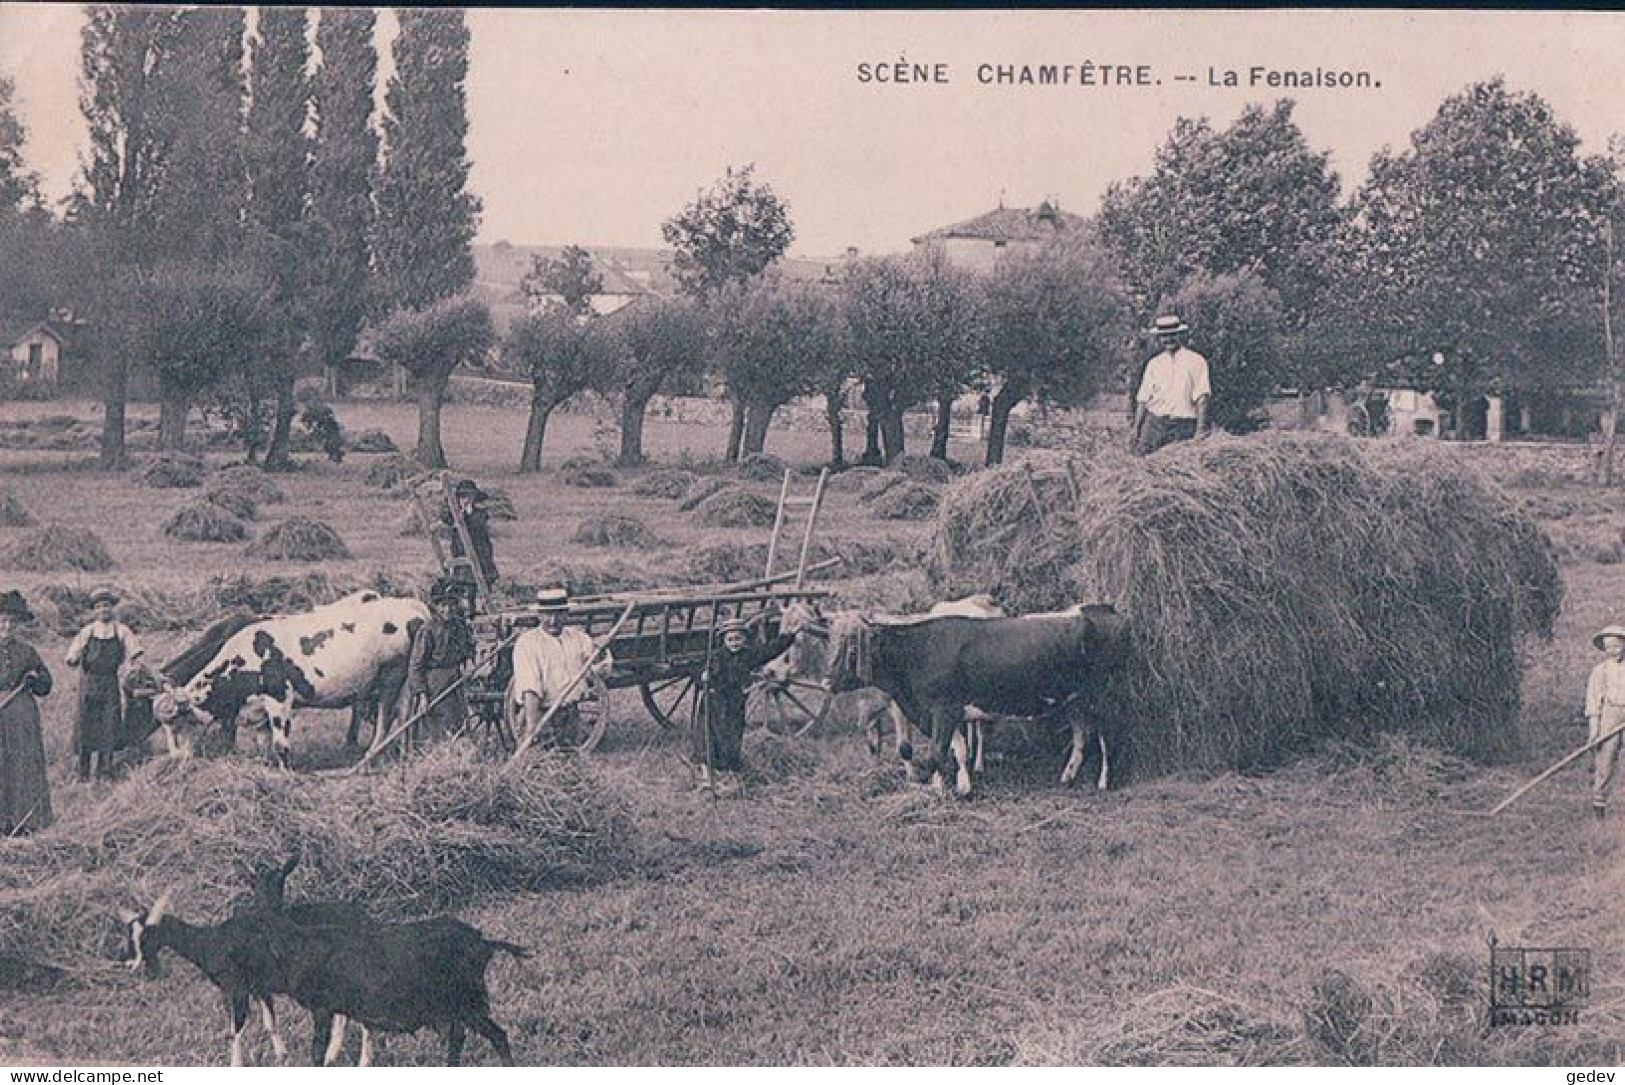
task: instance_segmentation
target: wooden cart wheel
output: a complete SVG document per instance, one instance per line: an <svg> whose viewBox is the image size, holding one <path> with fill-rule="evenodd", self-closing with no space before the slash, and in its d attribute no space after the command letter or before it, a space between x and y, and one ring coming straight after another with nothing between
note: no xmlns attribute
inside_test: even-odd
<svg viewBox="0 0 1625 1085"><path fill-rule="evenodd" d="M790 736L804 736L826 717L833 694L829 686L806 678L763 675L747 689L746 716L747 724L761 724L774 734Z"/></svg>
<svg viewBox="0 0 1625 1085"><path fill-rule="evenodd" d="M572 747L578 753L590 753L600 744L607 728L610 702L609 691L602 678L595 673L589 673L585 683L588 688L578 704L578 740ZM510 680L504 696L504 717L509 730L513 736L522 736L525 728L522 711L516 706L512 680Z"/></svg>
<svg viewBox="0 0 1625 1085"><path fill-rule="evenodd" d="M639 685L640 696L646 709L659 726L669 729L687 729L694 710L694 704L698 676L694 674L680 674L666 678L643 683Z"/></svg>

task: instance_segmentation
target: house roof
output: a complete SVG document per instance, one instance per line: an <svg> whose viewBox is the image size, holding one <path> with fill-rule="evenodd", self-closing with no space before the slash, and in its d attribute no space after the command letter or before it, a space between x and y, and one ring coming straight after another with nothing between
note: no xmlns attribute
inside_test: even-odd
<svg viewBox="0 0 1625 1085"><path fill-rule="evenodd" d="M48 321L35 321L12 324L0 324L0 345L10 348L36 332L41 332L52 337L61 345L65 345L67 341L66 336Z"/></svg>
<svg viewBox="0 0 1625 1085"><path fill-rule="evenodd" d="M1063 211L1046 200L1034 209L1000 207L973 218L928 232L912 239L915 244L953 239L968 239L998 242L1042 241L1064 232L1082 227L1087 221L1081 216Z"/></svg>

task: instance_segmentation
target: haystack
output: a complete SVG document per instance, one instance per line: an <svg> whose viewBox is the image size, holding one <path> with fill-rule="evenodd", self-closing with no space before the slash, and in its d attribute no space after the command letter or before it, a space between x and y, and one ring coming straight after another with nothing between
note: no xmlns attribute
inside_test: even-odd
<svg viewBox="0 0 1625 1085"><path fill-rule="evenodd" d="M952 481L957 473L953 464L948 461L928 456L906 455L901 457L893 464L893 468L899 471L914 481L941 484Z"/></svg>
<svg viewBox="0 0 1625 1085"><path fill-rule="evenodd" d="M354 453L379 454L395 453L399 451L397 444L390 435L379 429L368 429L349 436L344 440L347 450Z"/></svg>
<svg viewBox="0 0 1625 1085"><path fill-rule="evenodd" d="M877 473L863 483L858 496L860 503L871 504L896 488L909 482L908 476L900 472L887 471Z"/></svg>
<svg viewBox="0 0 1625 1085"><path fill-rule="evenodd" d="M786 467L785 462L772 454L747 454L739 460L736 470L739 477L747 481L768 482L782 482Z"/></svg>
<svg viewBox="0 0 1625 1085"><path fill-rule="evenodd" d="M155 488L194 488L200 486L207 468L203 461L195 457L175 454L165 454L156 457L146 463L140 471L140 480L144 485Z"/></svg>
<svg viewBox="0 0 1625 1085"><path fill-rule="evenodd" d="M579 488L609 488L617 486L619 480L613 471L602 465L584 466L562 467L559 472L560 479L566 485Z"/></svg>
<svg viewBox="0 0 1625 1085"><path fill-rule="evenodd" d="M627 549L650 550L668 548L671 544L651 530L640 520L634 517L622 515L606 515L586 518L578 526L572 538L573 542L589 546Z"/></svg>
<svg viewBox="0 0 1625 1085"><path fill-rule="evenodd" d="M231 491L249 496L259 505L284 503L287 499L285 492L260 468L245 464L240 464L218 470L207 491L207 495L225 491Z"/></svg>
<svg viewBox="0 0 1625 1085"><path fill-rule="evenodd" d="M31 530L18 537L0 553L0 567L24 572L47 572L69 570L96 572L112 569L114 562L97 535L89 528L51 523Z"/></svg>
<svg viewBox="0 0 1625 1085"><path fill-rule="evenodd" d="M103 941L119 908L150 903L163 890L174 890L176 911L194 921L222 918L247 889L234 865L278 862L296 851L302 856L290 892L357 901L382 918L394 919L438 913L502 893L529 892L596 881L613 872L625 858L626 818L583 764L557 755L534 755L518 773L502 773L497 765L480 762L466 744L445 744L396 769L375 776L324 778L276 772L247 759L155 761L137 769L119 788L34 836L0 842L0 955L87 975L106 972Z"/></svg>
<svg viewBox="0 0 1625 1085"><path fill-rule="evenodd" d="M365 477L368 484L388 490L394 490L423 474L425 470L422 464L409 456L394 454L375 461L368 466Z"/></svg>
<svg viewBox="0 0 1625 1085"><path fill-rule="evenodd" d="M180 541L195 542L240 542L248 537L248 529L242 520L211 499L181 507L163 525L163 533L166 537Z"/></svg>
<svg viewBox="0 0 1625 1085"><path fill-rule="evenodd" d="M935 516L940 504L938 491L930 487L910 482L887 490L872 502L870 510L873 515L883 519L910 521L928 520Z"/></svg>
<svg viewBox="0 0 1625 1085"><path fill-rule="evenodd" d="M764 495L750 491L734 489L716 493L699 503L694 510L700 523L712 527L759 527L770 526L776 521L777 503Z"/></svg>
<svg viewBox="0 0 1625 1085"><path fill-rule="evenodd" d="M941 593L985 591L1021 612L1095 601L1114 603L1133 628L1133 662L1121 676L1120 692L1103 691L1093 702L1142 769L1218 771L1269 765L1326 738L1360 739L1378 729L1410 733L1472 757L1497 756L1516 746L1524 634L1549 635L1563 595L1555 558L1546 536L1495 485L1460 464L1440 462L1426 451L1365 449L1345 439L1282 435L1181 444L1144 459L1105 454L1088 461L1053 454L971 477L951 488L938 521L933 562Z"/></svg>
<svg viewBox="0 0 1625 1085"><path fill-rule="evenodd" d="M518 521L518 514L512 498L507 491L496 487L483 487L484 499L481 503L489 519L495 521Z"/></svg>
<svg viewBox="0 0 1625 1085"><path fill-rule="evenodd" d="M216 486L207 491L205 495L205 501L239 519L248 520L256 519L258 512L258 502L252 493L247 490L228 486Z"/></svg>
<svg viewBox="0 0 1625 1085"><path fill-rule="evenodd" d="M707 499L732 487L728 480L715 476L697 478L689 487L679 504L680 511L692 511Z"/></svg>
<svg viewBox="0 0 1625 1085"><path fill-rule="evenodd" d="M646 561L634 562L618 557L599 560L554 560L527 574L527 583L503 582L513 588L513 601L529 605L533 600L535 588L543 586L564 585L574 597L642 590L668 583L670 578L651 570Z"/></svg>
<svg viewBox="0 0 1625 1085"><path fill-rule="evenodd" d="M694 483L696 476L691 472L680 469L672 468L653 471L640 479L633 487L633 492L639 496L670 498L682 498Z"/></svg>
<svg viewBox="0 0 1625 1085"><path fill-rule="evenodd" d="M0 490L0 527L19 527L28 526L33 523L33 518L27 509L10 490Z"/></svg>
<svg viewBox="0 0 1625 1085"><path fill-rule="evenodd" d="M336 531L327 523L311 518L294 516L274 526L248 548L251 556L276 560L309 562L350 558L350 552Z"/></svg>

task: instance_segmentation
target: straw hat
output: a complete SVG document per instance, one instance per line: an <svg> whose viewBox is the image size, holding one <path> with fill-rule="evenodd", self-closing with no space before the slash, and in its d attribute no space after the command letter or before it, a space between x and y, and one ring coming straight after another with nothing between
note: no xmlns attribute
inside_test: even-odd
<svg viewBox="0 0 1625 1085"><path fill-rule="evenodd" d="M569 604L569 595L568 588L555 586L542 588L537 591L535 599L539 609L546 611L555 611L567 609Z"/></svg>
<svg viewBox="0 0 1625 1085"><path fill-rule="evenodd" d="M735 617L724 620L719 627L719 632L725 635L731 632L737 632L744 633L748 631L748 623L743 619Z"/></svg>
<svg viewBox="0 0 1625 1085"><path fill-rule="evenodd" d="M1591 638L1594 647L1600 650L1604 647L1603 640L1607 637L1617 637L1625 640L1625 625L1617 624L1612 624L1605 627Z"/></svg>
<svg viewBox="0 0 1625 1085"><path fill-rule="evenodd" d="M1178 315L1168 314L1157 317L1149 331L1153 335L1160 337L1172 336L1188 332L1189 328Z"/></svg>

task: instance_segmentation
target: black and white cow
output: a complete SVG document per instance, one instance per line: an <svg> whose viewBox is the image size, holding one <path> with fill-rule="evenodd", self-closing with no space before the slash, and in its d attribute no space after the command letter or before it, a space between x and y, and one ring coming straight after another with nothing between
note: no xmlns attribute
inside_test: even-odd
<svg viewBox="0 0 1625 1085"><path fill-rule="evenodd" d="M956 791L967 796L973 785L971 759L951 752L968 704L995 715L1034 717L1064 710L1072 729L1072 751L1061 780L1070 785L1083 763L1088 739L1095 732L1080 704L1073 703L1108 680L1126 659L1128 632L1125 620L1110 606L1080 606L1067 611L1010 618L935 617L902 624L870 625L868 684L885 692L910 722L932 736L931 748L924 753L905 747L902 751L917 779L930 779L957 762ZM835 689L855 688L859 681L850 674L832 674ZM850 652L834 651L838 669L853 658Z"/></svg>
<svg viewBox="0 0 1625 1085"><path fill-rule="evenodd" d="M228 637L207 665L154 710L167 728L188 715L206 725L218 722L229 744L233 742L238 718L245 710L269 723L272 754L277 763L286 767L294 710L305 707L335 709L375 701L380 734L396 714L405 681L413 636L430 615L426 606L417 599L385 597L374 591L360 591L304 614L271 617L250 623Z"/></svg>

